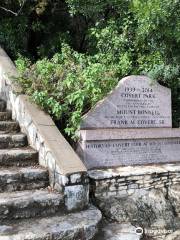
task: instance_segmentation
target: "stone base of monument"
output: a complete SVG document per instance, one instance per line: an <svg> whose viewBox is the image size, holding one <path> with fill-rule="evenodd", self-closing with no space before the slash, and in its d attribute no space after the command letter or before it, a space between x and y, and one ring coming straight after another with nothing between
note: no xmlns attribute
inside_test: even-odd
<svg viewBox="0 0 180 240"><path fill-rule="evenodd" d="M130 234L130 228L126 229L126 234L121 231L120 232L121 226L125 224L134 226L143 229L143 238L139 239L170 240L175 240L179 239L177 236L180 225L180 163L178 164L159 164L148 166L127 166L103 170L90 170L89 173L92 194L95 203L101 210L105 218L109 220L112 225L117 224L119 229L117 232L112 226L108 231L107 226L101 230L104 232L104 239L131 239L127 234ZM138 236L132 234L132 240L137 238Z"/></svg>
<svg viewBox="0 0 180 240"><path fill-rule="evenodd" d="M143 165L180 162L180 128L175 129L171 128L144 128L140 129L107 129L85 130L80 130L80 139L78 149L78 153L88 169L110 168L113 167L135 165Z"/></svg>

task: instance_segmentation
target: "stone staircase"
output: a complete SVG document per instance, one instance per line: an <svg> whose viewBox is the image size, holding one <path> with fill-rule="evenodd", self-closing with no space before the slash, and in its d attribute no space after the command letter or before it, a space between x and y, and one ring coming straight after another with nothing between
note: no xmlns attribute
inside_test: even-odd
<svg viewBox="0 0 180 240"><path fill-rule="evenodd" d="M62 194L52 190L49 186L49 177L48 170L38 165L38 153L28 145L28 143L26 135L20 132L20 126L14 121L12 121L10 112L6 110L6 103L0 99L0 240L49 240L57 239L72 240L84 240L93 238L97 231L97 226L101 218L101 212L92 206L83 211L75 213L67 213L64 206L64 198Z"/></svg>

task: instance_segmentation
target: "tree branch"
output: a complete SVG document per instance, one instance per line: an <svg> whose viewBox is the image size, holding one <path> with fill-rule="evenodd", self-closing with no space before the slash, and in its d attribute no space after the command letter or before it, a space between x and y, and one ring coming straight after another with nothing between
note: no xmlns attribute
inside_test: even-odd
<svg viewBox="0 0 180 240"><path fill-rule="evenodd" d="M3 7L0 6L0 9L5 10L3 11L9 12L16 16L17 16L17 13L9 9L7 9Z"/></svg>
<svg viewBox="0 0 180 240"><path fill-rule="evenodd" d="M23 0L23 3L22 3L20 8L18 12L17 13L17 17L19 15L23 8L25 4L25 2L28 0Z"/></svg>
<svg viewBox="0 0 180 240"><path fill-rule="evenodd" d="M19 8L18 12L15 12L11 10L4 7L0 6L0 9L5 10L3 11L9 12L14 15L17 16L20 14L23 8L26 1L27 0L24 0L22 4L21 5L20 10Z"/></svg>

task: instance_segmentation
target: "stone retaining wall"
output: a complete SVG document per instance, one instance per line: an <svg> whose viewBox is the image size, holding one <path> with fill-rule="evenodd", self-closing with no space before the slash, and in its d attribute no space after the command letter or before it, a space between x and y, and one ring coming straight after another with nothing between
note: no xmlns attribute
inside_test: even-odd
<svg viewBox="0 0 180 240"><path fill-rule="evenodd" d="M101 197L120 196L124 195L131 194L137 190L142 189L147 189L167 188L180 183L180 164L164 164L157 166L158 165L146 166L127 167L115 168L117 169L99 170L93 170L89 171L89 173L92 189L91 189L95 197Z"/></svg>
<svg viewBox="0 0 180 240"><path fill-rule="evenodd" d="M109 228L109 224L105 223L104 232L108 229L108 233L111 233L116 236L118 229L122 229L122 225L127 224L128 226L132 225L142 229L143 229L144 234L142 239L166 239L168 233L168 240L173 240L177 239L180 221L180 173L180 164L162 164L160 165L138 166L124 167L102 170L93 170L89 171L91 191L95 205L96 204L103 214L116 228ZM124 237L120 232L120 239ZM126 233L124 226L123 228L123 233ZM133 235L131 239L135 239Z"/></svg>
<svg viewBox="0 0 180 240"><path fill-rule="evenodd" d="M89 204L89 186L86 168L69 144L64 138L55 125L50 116L38 108L35 104L31 103L28 97L21 94L21 88L17 85L13 79L18 76L15 66L1 47L0 49L0 95L7 103L7 108L12 111L12 116L20 125L22 132L27 134L31 146L39 152L39 161L40 165L47 167L50 173L50 183L53 188L63 193L65 197L65 203L68 210L84 209Z"/></svg>

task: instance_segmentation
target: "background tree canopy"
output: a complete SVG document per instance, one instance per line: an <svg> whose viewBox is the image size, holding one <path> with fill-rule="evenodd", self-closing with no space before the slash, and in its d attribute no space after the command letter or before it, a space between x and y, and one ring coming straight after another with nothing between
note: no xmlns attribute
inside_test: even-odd
<svg viewBox="0 0 180 240"><path fill-rule="evenodd" d="M180 0L95 0L51 0L13 1L12 0L0 1L0 44L15 61L22 75L18 80L23 87L25 92L31 96L34 101L51 114L61 129L75 140L75 133L78 128L81 116L91 108L95 103L106 95L117 83L123 76L131 74L147 74L173 90L173 126L180 126L180 65Z"/></svg>

